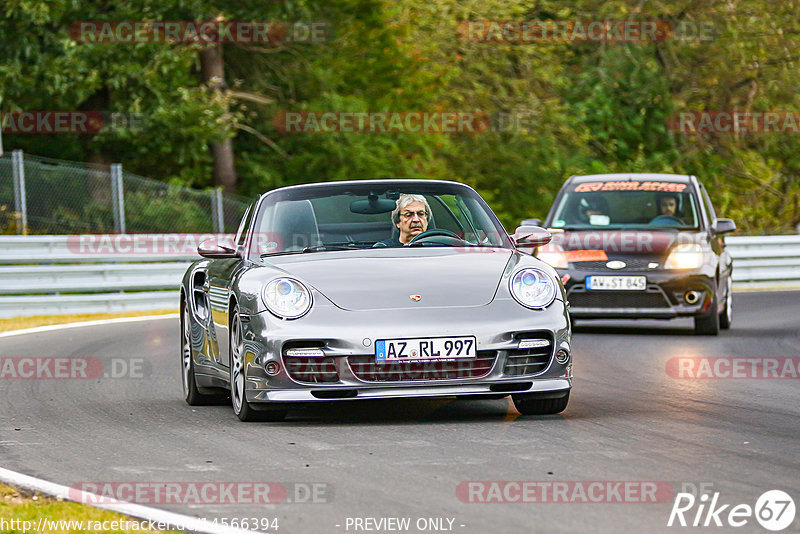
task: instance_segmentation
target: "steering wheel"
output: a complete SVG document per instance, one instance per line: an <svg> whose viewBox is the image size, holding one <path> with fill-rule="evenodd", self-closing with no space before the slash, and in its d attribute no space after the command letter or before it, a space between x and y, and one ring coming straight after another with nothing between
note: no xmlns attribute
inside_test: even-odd
<svg viewBox="0 0 800 534"><path fill-rule="evenodd" d="M417 235L409 241L408 245L410 246L416 243L421 243L423 239L430 237L449 237L457 239L462 242L465 241L458 236L458 235L451 231L444 229L430 229L432 230L427 230Z"/></svg>
<svg viewBox="0 0 800 534"><path fill-rule="evenodd" d="M650 221L649 225L660 225L665 226L669 224L663 224L666 223L673 222L682 225L686 224L680 218L670 215L663 215L663 214L656 217Z"/></svg>

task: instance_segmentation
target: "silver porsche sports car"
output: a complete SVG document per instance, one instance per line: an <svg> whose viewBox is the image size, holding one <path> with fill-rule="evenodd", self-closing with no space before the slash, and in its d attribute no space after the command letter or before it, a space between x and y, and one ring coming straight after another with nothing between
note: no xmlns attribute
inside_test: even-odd
<svg viewBox="0 0 800 534"><path fill-rule="evenodd" d="M551 235L539 227L522 226L510 237L486 203L471 187L453 182L425 180L364 180L290 186L265 193L247 210L234 239L203 242L198 250L203 258L190 266L183 278L181 292L182 381L185 401L196 406L230 395L234 413L242 420L281 420L289 410L311 403L386 398L439 397L501 398L510 395L521 414L552 414L566 409L572 382L571 332L564 290L555 270L543 262L516 248L547 244Z"/></svg>

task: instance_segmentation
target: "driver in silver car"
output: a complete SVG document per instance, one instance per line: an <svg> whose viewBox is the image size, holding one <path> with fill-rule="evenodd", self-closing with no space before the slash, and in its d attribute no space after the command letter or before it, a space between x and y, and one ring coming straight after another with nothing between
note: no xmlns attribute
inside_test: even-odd
<svg viewBox="0 0 800 534"><path fill-rule="evenodd" d="M428 229L428 221L430 220L431 210L430 206L424 196L415 194L401 194L397 201L396 207L392 213L392 221L399 231L399 235L394 235L390 238L376 243L375 246L399 247L406 245L415 237Z"/></svg>

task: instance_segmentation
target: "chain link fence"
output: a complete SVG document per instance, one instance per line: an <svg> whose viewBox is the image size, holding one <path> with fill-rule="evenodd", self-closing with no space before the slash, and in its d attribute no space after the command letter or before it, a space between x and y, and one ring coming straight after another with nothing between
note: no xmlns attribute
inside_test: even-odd
<svg viewBox="0 0 800 534"><path fill-rule="evenodd" d="M218 189L203 191L168 184L124 171L119 164L109 166L66 161L28 155L16 150L0 157L0 234L145 233L234 233L249 202L248 198L227 194Z"/></svg>

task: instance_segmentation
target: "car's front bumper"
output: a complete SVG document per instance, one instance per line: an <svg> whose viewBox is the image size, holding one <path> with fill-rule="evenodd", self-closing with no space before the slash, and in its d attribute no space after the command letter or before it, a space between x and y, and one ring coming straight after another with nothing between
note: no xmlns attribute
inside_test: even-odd
<svg viewBox="0 0 800 534"><path fill-rule="evenodd" d="M283 321L266 312L243 317L243 329L245 345L246 399L251 403L299 402L387 398L514 394L521 393L556 397L571 389L572 371L570 327L564 304L558 299L545 310L527 310L511 299L495 299L491 304L480 307L456 308L387 309L358 312L342 310L332 305L315 306L311 313L299 320ZM418 365L428 368L436 366L433 373L404 373L412 379L395 379L385 373L378 379L367 379L360 365L369 365L374 373L375 341L383 339L444 337L445 336L475 336L479 358L494 353L491 365L477 377L465 361L426 363ZM324 374L297 372L294 359L286 355L286 347L307 347L320 347L330 365ZM539 365L534 373L520 373L519 361L526 361L525 351L520 355L518 348L521 337L550 340L545 366ZM563 364L556 361L555 354L561 348L571 355ZM265 368L271 362L279 364L277 372L268 373ZM544 361L544 348L536 356L538 362ZM522 371L534 369L523 365Z"/></svg>
<svg viewBox="0 0 800 534"><path fill-rule="evenodd" d="M663 270L653 271L599 271L585 271L574 269L558 269L559 275L564 279L565 275L570 275L565 285L569 307L569 313L571 317L592 319L637 318L669 319L707 314L712 304L716 289L714 276L705 269L672 272ZM645 276L647 283L645 290L590 290L586 288L586 276L616 276ZM700 293L699 299L694 303L686 303L685 296L688 291L696 291Z"/></svg>

